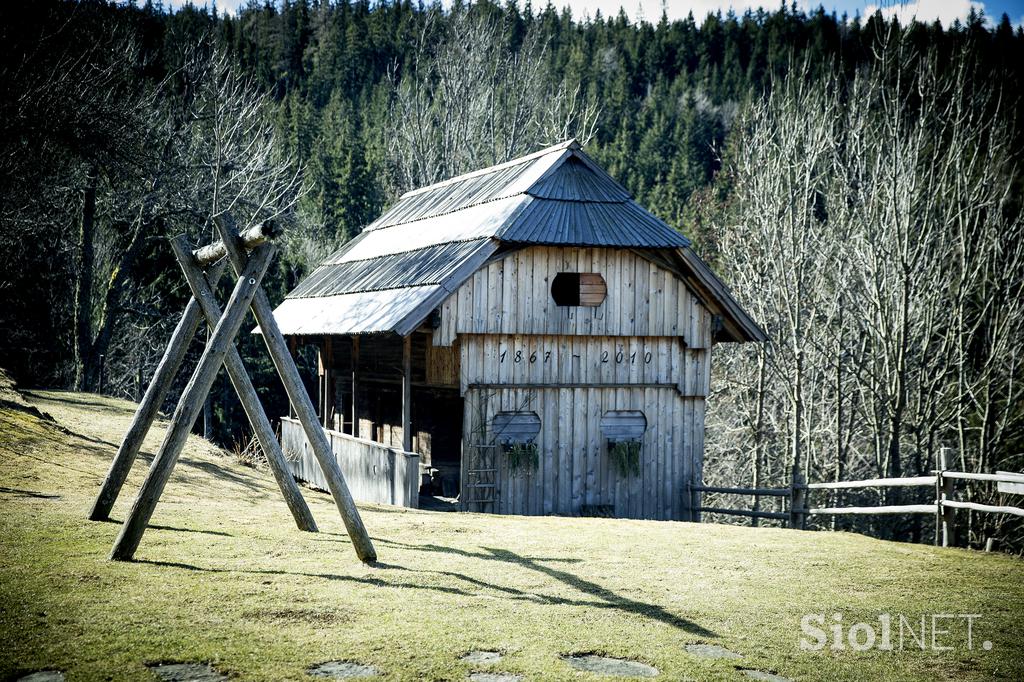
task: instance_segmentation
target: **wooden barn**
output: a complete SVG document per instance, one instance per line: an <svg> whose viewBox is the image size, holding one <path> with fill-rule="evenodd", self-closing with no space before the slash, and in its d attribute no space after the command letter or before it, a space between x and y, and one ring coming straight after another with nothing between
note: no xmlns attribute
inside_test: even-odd
<svg viewBox="0 0 1024 682"><path fill-rule="evenodd" d="M761 341L765 336L681 234L645 210L572 140L537 153L410 192L301 282L275 311L281 330L299 343L318 347L321 418L356 499L415 506L420 489L457 498L462 509L511 514L609 515L634 518L695 519L699 501L687 486L701 483L705 411L713 343ZM297 423L285 417L281 435L297 476L317 484L319 472Z"/></svg>

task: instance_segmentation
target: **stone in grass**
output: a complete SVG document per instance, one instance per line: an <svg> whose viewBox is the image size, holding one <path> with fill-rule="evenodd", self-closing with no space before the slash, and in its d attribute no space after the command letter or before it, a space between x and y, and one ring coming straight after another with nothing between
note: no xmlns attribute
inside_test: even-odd
<svg viewBox="0 0 1024 682"><path fill-rule="evenodd" d="M472 682L521 682L523 676L517 674L505 673L475 672L470 674L468 679Z"/></svg>
<svg viewBox="0 0 1024 682"><path fill-rule="evenodd" d="M639 662L590 654L561 656L568 664L577 669L598 674L628 677L656 677L659 673L657 668Z"/></svg>
<svg viewBox="0 0 1024 682"><path fill-rule="evenodd" d="M64 682L65 678L63 672L55 670L45 670L31 673L17 678L17 682Z"/></svg>
<svg viewBox="0 0 1024 682"><path fill-rule="evenodd" d="M688 653L702 658L713 659L739 659L743 656L720 646L711 644L688 644L685 648Z"/></svg>
<svg viewBox="0 0 1024 682"><path fill-rule="evenodd" d="M763 682L791 682L789 679L776 674L752 669L741 669L740 672L747 677L756 680Z"/></svg>
<svg viewBox="0 0 1024 682"><path fill-rule="evenodd" d="M380 674L379 670L373 666L346 661L328 661L312 667L308 671L310 675L333 679L356 679L376 676Z"/></svg>
<svg viewBox="0 0 1024 682"><path fill-rule="evenodd" d="M169 663L149 666L158 677L165 682L223 682L227 680L227 676L205 663Z"/></svg>
<svg viewBox="0 0 1024 682"><path fill-rule="evenodd" d="M469 652L461 658L462 661L474 665L485 665L497 663L502 659L501 653L496 651L475 650Z"/></svg>

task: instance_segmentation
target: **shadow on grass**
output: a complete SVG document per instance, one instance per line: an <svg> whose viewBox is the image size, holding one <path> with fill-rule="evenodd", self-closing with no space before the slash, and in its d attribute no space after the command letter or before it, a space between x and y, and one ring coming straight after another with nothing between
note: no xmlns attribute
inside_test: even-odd
<svg viewBox="0 0 1024 682"><path fill-rule="evenodd" d="M263 479L246 474L244 475L235 473L224 467L212 462L193 459L184 457L178 460L176 474L183 482L196 482L200 479L191 476L187 469L194 469L214 477L240 486L251 492L263 492L263 486L259 485Z"/></svg>
<svg viewBox="0 0 1024 682"><path fill-rule="evenodd" d="M570 606L604 609L637 615L660 622L701 637L717 637L716 633L698 624L670 612L660 606L625 597L570 572L545 566L542 562L577 563L579 559L548 559L522 556L508 550L484 548L486 553L471 552L437 545L417 545L377 540L382 543L430 552L438 552L471 558L504 562L539 572L590 597L578 599L525 592L516 588L496 584L453 571L422 569L410 569L399 565L376 563L372 567L391 571L440 576L460 581L481 589L497 592L512 600L528 602L535 605ZM420 581L408 581L346 575L311 573L298 571L206 568L184 563L137 559L137 563L176 568L198 572L303 577L398 589L427 590L455 596L474 598L482 596L480 593L453 586L426 584Z"/></svg>
<svg viewBox="0 0 1024 682"><path fill-rule="evenodd" d="M87 408L93 411L105 411L130 416L131 412L122 407L102 404L103 396L94 395L93 399L77 399L74 393L68 393L53 391L23 390L22 394L27 398L31 398L30 402L53 403L62 403Z"/></svg>
<svg viewBox="0 0 1024 682"><path fill-rule="evenodd" d="M236 537L232 534L227 532L201 529L193 529L154 524L148 524L145 529L162 530L176 532L204 534L225 537ZM105 523L110 523L119 525L123 525L123 521L112 518L100 520Z"/></svg>
<svg viewBox="0 0 1024 682"><path fill-rule="evenodd" d="M553 568L543 564L550 563L580 563L580 559L526 557L507 550L484 547L486 553L474 552L433 544L418 545L379 539L374 540L383 544L402 547L407 549L456 555L468 558L499 561L512 564L541 573L590 596L600 599L603 603L590 603L590 605L605 608L610 608L647 617L701 636L714 637L715 633L697 624L670 613L662 607L621 596L597 584L567 571ZM517 590L489 584L458 573L439 571L438 573L497 590L525 594ZM529 594L531 601L556 604L572 603L561 598Z"/></svg>
<svg viewBox="0 0 1024 682"><path fill-rule="evenodd" d="M27 497L40 499L55 500L60 499L61 495L44 493L36 491L13 488L9 488L4 486L0 486L0 494L7 494L20 497Z"/></svg>

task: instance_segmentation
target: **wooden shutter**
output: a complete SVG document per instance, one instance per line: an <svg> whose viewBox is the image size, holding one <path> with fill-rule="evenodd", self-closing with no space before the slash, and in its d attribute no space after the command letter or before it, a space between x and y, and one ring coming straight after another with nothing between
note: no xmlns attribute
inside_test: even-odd
<svg viewBox="0 0 1024 682"><path fill-rule="evenodd" d="M623 442L640 441L647 428L646 417L642 411L634 410L613 410L605 412L601 419L600 424L601 433L606 440L613 442Z"/></svg>
<svg viewBox="0 0 1024 682"><path fill-rule="evenodd" d="M532 412L499 412L492 418L492 434L500 444L510 444L514 443L525 444L532 443L539 433L541 424L541 420L536 413Z"/></svg>

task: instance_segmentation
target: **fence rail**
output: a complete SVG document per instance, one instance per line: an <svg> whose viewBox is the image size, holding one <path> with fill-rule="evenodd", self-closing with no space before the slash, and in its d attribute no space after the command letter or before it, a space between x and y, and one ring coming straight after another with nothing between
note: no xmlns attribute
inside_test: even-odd
<svg viewBox="0 0 1024 682"><path fill-rule="evenodd" d="M877 487L910 487L928 485L934 485L937 479L935 475L926 476L895 478L883 478L852 481L824 482L804 484L797 484L797 487L813 490L822 489L851 489Z"/></svg>
<svg viewBox="0 0 1024 682"><path fill-rule="evenodd" d="M788 496L792 493L790 488L746 488L724 487L700 486L692 486L691 489L696 492L704 492L745 495L772 496Z"/></svg>
<svg viewBox="0 0 1024 682"><path fill-rule="evenodd" d="M784 512L771 512L756 510L743 510L708 507L700 507L701 511L703 512L745 516L755 518L777 519L782 520L788 520L790 515Z"/></svg>
<svg viewBox="0 0 1024 682"><path fill-rule="evenodd" d="M995 474L990 474L966 472L943 471L942 474L945 478L997 482L1024 483L1024 474L1010 473L1003 472Z"/></svg>
<svg viewBox="0 0 1024 682"><path fill-rule="evenodd" d="M1024 483L1024 473L1000 472L993 474L955 471L947 469L946 464L950 461L948 449L942 449L940 467L930 475L895 478L882 478L848 481L805 483L797 477L788 488L760 488L692 486L690 491L757 497L789 497L788 511L768 511L702 506L698 507L700 512L749 517L755 519L786 520L791 528L804 528L807 516L914 514L933 514L936 518L936 543L946 547L953 543L955 515L957 509L986 513L1007 514L1024 517L1024 508L1013 506L998 506L954 499L957 480L989 482L998 483L1000 492L1024 495L1024 489L1013 487ZM934 502L919 504L860 506L813 507L806 503L808 492L818 490L839 490L896 487L932 487L935 491Z"/></svg>
<svg viewBox="0 0 1024 682"><path fill-rule="evenodd" d="M814 508L799 510L800 514L815 515L842 515L846 514L857 515L868 515L903 514L907 513L914 514L936 514L936 504L909 504L907 505L897 505L866 507L846 507Z"/></svg>

